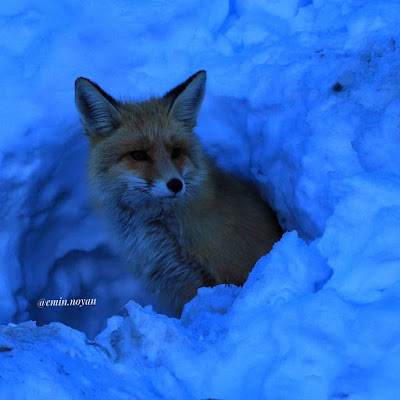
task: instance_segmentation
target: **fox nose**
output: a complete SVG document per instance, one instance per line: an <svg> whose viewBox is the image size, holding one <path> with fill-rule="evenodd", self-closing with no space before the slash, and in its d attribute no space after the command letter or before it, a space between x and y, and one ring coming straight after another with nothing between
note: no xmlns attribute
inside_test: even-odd
<svg viewBox="0 0 400 400"><path fill-rule="evenodd" d="M168 189L175 193L175 194L180 192L182 190L183 186L183 184L181 180L174 178L173 177L167 184Z"/></svg>

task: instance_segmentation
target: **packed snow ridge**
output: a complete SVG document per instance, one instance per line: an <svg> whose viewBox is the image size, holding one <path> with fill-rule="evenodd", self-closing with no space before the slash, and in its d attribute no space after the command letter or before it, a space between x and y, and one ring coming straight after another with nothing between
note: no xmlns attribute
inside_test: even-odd
<svg viewBox="0 0 400 400"><path fill-rule="evenodd" d="M0 245L0 382L0 399L82 399L201 399L398 399L400 364L400 303L400 112L399 31L400 7L399 1L317 0L289 0L262 2L254 0L149 2L106 0L102 2L22 0L0 4L0 75L2 92L0 154L1 220ZM282 225L288 231L269 254L259 260L244 287L226 286L200 289L197 297L185 307L181 320L170 318L145 305L153 301L116 256L111 238L88 204L86 182L87 142L80 128L74 101L74 81L79 75L90 78L116 97L141 99L153 94L160 95L202 68L208 71L207 93L196 130L206 151L224 168L239 177L254 181L263 197L276 209ZM77 307L37 307L40 299L96 299L96 305Z"/></svg>

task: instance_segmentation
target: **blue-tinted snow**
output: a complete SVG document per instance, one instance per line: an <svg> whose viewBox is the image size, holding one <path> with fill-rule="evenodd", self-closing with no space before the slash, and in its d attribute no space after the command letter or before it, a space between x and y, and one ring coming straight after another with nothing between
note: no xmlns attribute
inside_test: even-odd
<svg viewBox="0 0 400 400"><path fill-rule="evenodd" d="M84 334L58 323L38 328L33 322L0 327L0 399L58 398L146 399L150 398L289 399L398 399L400 395L400 317L400 74L399 70L400 6L398 1L349 0L215 1L135 2L120 0L106 0L101 2L20 0L0 3L0 84L2 88L0 154L0 188L2 203L0 211L0 321L5 324L36 320L41 324L57 320L87 333L95 341L87 340ZM116 97L140 98L165 92L201 68L208 71L207 92L197 131L207 151L232 173L254 181L265 198L277 209L282 224L291 231L257 264L243 288L229 287L203 288L184 311L181 320L172 319L132 302L116 315L130 298L146 305L151 299L113 254L111 239L88 205L85 181L86 140L81 132L74 104L74 80L78 75L91 78ZM38 309L38 298L97 297L97 307Z"/></svg>

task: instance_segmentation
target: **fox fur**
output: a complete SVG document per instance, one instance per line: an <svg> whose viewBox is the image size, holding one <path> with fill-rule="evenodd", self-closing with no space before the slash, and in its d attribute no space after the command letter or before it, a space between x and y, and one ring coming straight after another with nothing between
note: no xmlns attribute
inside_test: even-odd
<svg viewBox="0 0 400 400"><path fill-rule="evenodd" d="M200 287L222 284L243 285L255 263L260 257L270 251L274 243L280 239L282 232L273 211L249 185L234 178L218 168L206 154L193 131L205 92L206 71L200 71L161 97L154 97L142 102L117 101L96 84L85 78L78 78L75 83L76 103L84 130L90 142L88 169L89 189L93 203L109 222L115 233L125 260L159 298L172 309L174 315L179 316L185 304L193 298Z"/></svg>

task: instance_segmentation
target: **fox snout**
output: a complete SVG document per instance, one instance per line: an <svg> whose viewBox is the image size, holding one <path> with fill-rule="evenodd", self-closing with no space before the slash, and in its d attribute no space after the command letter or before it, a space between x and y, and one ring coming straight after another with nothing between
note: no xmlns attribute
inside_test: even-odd
<svg viewBox="0 0 400 400"><path fill-rule="evenodd" d="M164 198L175 198L183 196L185 192L186 188L185 182L179 178L173 178L167 181L156 181L151 184L150 194L155 197Z"/></svg>
<svg viewBox="0 0 400 400"><path fill-rule="evenodd" d="M183 183L180 179L172 178L167 184L168 189L171 191L176 194L182 191L183 187Z"/></svg>

